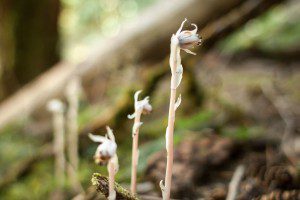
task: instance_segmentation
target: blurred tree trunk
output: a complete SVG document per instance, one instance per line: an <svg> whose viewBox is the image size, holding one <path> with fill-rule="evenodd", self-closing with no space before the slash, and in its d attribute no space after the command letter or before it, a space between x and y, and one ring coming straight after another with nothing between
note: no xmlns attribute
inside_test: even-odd
<svg viewBox="0 0 300 200"><path fill-rule="evenodd" d="M45 71L58 61L59 57L58 45L59 39L58 26L57 26L60 7L60 3L59 0L45 0L41 1L31 0L22 1L14 0L1 0L0 3L0 81L0 100L4 99L7 96L23 85L28 82L41 73Z"/></svg>

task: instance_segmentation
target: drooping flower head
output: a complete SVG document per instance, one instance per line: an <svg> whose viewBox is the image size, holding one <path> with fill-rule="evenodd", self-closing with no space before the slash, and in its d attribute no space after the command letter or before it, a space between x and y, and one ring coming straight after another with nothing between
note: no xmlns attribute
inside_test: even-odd
<svg viewBox="0 0 300 200"><path fill-rule="evenodd" d="M89 134L89 137L92 141L100 143L99 146L98 146L94 156L95 162L96 164L103 165L107 164L107 163L110 159L116 155L117 144L116 144L114 135L111 129L107 126L106 129L107 129L107 133L105 136L105 137L97 135Z"/></svg>
<svg viewBox="0 0 300 200"><path fill-rule="evenodd" d="M135 104L134 102L135 112L133 114L129 115L128 116L129 119L133 119L137 114L148 114L152 111L152 107L149 102L149 96L148 96L141 100L138 100L139 94L143 91L141 90L137 91L134 95Z"/></svg>
<svg viewBox="0 0 300 200"><path fill-rule="evenodd" d="M183 26L187 19L185 19L182 23L179 29L178 30L175 35L176 36L178 40L178 44L180 48L188 53L195 55L195 53L189 50L191 48L195 46L196 45L200 45L201 43L201 38L197 33L197 31L198 29L196 24L190 24L195 27L193 30L186 30L182 31Z"/></svg>

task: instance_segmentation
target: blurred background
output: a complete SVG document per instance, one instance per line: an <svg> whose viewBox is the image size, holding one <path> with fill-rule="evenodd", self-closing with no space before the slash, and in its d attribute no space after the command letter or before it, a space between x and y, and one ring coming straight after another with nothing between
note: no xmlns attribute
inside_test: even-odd
<svg viewBox="0 0 300 200"><path fill-rule="evenodd" d="M130 185L132 126L134 121L127 119L127 115L133 113L133 93L143 89L142 96L149 96L154 111L149 115L142 117L143 124L140 131L138 193L151 198L161 194L157 183L164 177L165 159L165 130L167 123L169 97L170 69L168 64L170 40L171 35L176 32L184 18L189 19L184 29L192 29L191 23L197 24L203 40L202 45L192 50L198 54L194 56L182 52L183 80L178 93L182 93L182 103L176 114L175 141L176 147L172 194L176 199L225 199L230 181L237 166L245 167L237 199L269 198L273 195L281 195L289 199L300 199L299 169L300 143L299 122L300 118L300 0L294 0L197 0L167 0L50 0L36 1L0 0L0 199L57 199L58 184L54 177L54 166L53 131L51 114L46 108L47 102L53 98L59 98L65 103L66 109L70 107L66 94L66 86L75 77L80 79L78 120L79 152L78 181L81 185L79 191L72 188L72 180L68 179L59 198L101 199L91 184L92 173L97 172L107 175L106 167L95 165L93 158L97 145L88 139L87 133L104 134L106 124L114 130L118 146L120 169L116 180L125 187Z"/></svg>

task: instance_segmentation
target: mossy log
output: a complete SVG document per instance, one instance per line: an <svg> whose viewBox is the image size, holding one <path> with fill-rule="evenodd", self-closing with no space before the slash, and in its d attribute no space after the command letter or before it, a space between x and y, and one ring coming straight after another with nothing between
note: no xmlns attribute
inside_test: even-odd
<svg viewBox="0 0 300 200"><path fill-rule="evenodd" d="M109 194L108 179L107 177L102 175L98 173L94 173L91 180L93 185L96 186L97 191L104 195L106 197L108 197ZM129 191L125 189L117 183L115 182L116 199L119 200L138 200L138 198L130 193Z"/></svg>

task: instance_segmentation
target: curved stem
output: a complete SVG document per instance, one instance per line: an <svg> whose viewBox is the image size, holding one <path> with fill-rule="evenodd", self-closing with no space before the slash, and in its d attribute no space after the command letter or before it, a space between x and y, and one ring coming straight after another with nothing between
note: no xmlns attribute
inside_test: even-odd
<svg viewBox="0 0 300 200"><path fill-rule="evenodd" d="M169 200L170 198L170 194L172 177L173 159L173 135L174 131L175 115L175 109L176 93L176 89L171 89L170 98L169 112L168 121L167 138L168 136L167 143L167 164L166 168L165 185L165 193L164 200ZM170 82L173 83L175 78L173 75Z"/></svg>
<svg viewBox="0 0 300 200"><path fill-rule="evenodd" d="M138 156L138 144L139 132L139 128L133 128L133 137L132 152L132 159L131 176L131 190L132 194L135 194L136 192L136 184L137 174ZM140 125L140 120L141 114L137 113L135 117L134 124L134 126L132 127L138 127L139 123Z"/></svg>

